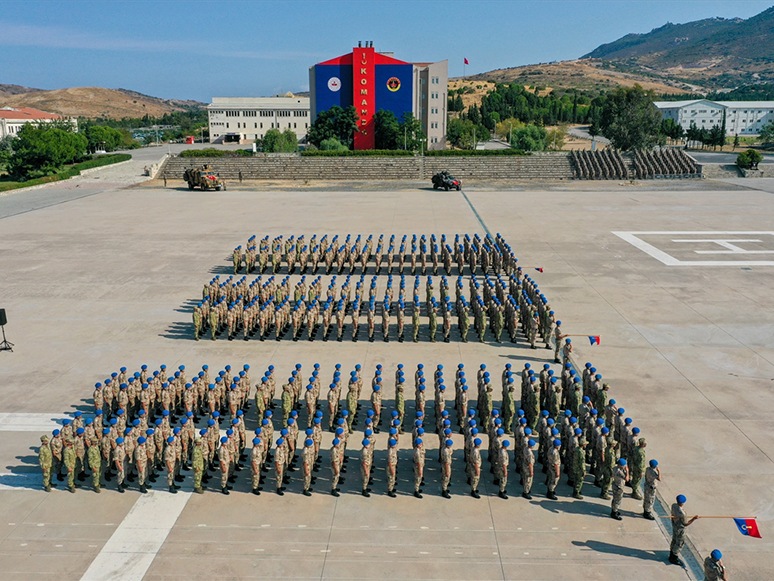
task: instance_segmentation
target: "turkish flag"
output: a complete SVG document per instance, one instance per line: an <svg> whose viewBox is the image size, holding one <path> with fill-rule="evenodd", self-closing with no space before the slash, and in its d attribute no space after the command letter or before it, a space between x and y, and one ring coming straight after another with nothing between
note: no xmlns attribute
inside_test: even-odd
<svg viewBox="0 0 774 581"><path fill-rule="evenodd" d="M467 58L464 58L464 63L465 65L469 65L469 62Z"/></svg>

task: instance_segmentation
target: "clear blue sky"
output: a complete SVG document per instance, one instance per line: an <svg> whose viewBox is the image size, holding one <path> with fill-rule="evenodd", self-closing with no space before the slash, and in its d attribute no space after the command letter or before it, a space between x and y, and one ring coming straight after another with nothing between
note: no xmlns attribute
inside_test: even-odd
<svg viewBox="0 0 774 581"><path fill-rule="evenodd" d="M639 0L575 1L389 1L363 0L351 2L296 1L106 1L27 1L3 0L0 4L0 83L51 89L77 86L96 86L131 89L157 97L208 101L214 96L262 96L308 89L308 66L347 52L361 40L372 40L377 50L394 52L397 59L419 62L448 59L450 77L463 74L463 57L469 58L468 74L519 65L575 58L631 32L646 32L669 21L679 23L716 16L749 18L774 4L770 1Z"/></svg>

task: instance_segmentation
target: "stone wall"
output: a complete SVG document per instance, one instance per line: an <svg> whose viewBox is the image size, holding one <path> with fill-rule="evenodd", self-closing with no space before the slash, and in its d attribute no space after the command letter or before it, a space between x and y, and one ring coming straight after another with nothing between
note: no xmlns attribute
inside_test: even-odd
<svg viewBox="0 0 774 581"><path fill-rule="evenodd" d="M542 153L525 156L399 157L303 157L299 155L258 155L250 157L194 158L170 157L158 173L157 178L182 179L185 169L207 163L220 177L229 180L239 179L240 171L243 180L428 180L433 174L445 169L461 180L532 179L558 180L573 179L573 170L569 154L559 153Z"/></svg>

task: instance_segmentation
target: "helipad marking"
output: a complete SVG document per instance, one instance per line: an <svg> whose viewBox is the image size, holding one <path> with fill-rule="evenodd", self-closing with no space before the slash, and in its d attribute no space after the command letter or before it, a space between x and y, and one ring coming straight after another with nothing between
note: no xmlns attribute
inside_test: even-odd
<svg viewBox="0 0 774 581"><path fill-rule="evenodd" d="M82 577L82 581L110 579L116 581L141 580L144 576L191 496L191 492L181 490L176 494L153 491L141 496L104 546Z"/></svg>
<svg viewBox="0 0 774 581"><path fill-rule="evenodd" d="M741 238L725 238L725 236L733 236L738 237L750 235L755 236L774 236L774 231L612 231L611 233L628 242L635 247L668 266L774 266L774 261L748 260L727 260L722 261L702 260L680 260L661 250L655 246L641 239L640 236L669 236L673 242L682 243L704 243L711 242L720 246L726 250L693 251L697 254L732 254L736 256L769 254L773 251L757 251L747 250L732 244L732 242L745 242L750 240ZM671 236L679 236L691 235L703 237L692 239L672 239ZM706 236L717 236L707 240Z"/></svg>

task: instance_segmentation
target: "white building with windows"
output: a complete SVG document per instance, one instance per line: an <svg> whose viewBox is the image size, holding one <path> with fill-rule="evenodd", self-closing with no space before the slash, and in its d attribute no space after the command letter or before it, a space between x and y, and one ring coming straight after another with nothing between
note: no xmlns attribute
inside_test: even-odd
<svg viewBox="0 0 774 581"><path fill-rule="evenodd" d="M299 141L305 138L310 124L310 99L306 97L298 97L289 93L285 96L266 98L249 98L215 97L207 107L209 122L210 143L251 143L263 137L269 129L277 129L283 132L288 129L294 131Z"/></svg>
<svg viewBox="0 0 774 581"><path fill-rule="evenodd" d="M774 101L725 101L691 100L689 101L669 101L655 102L654 104L662 113L662 119L672 119L687 131L692 122L699 128L709 129L714 126L722 125L725 114L727 136L737 135L746 136L758 135L763 127L774 121Z"/></svg>
<svg viewBox="0 0 774 581"><path fill-rule="evenodd" d="M50 113L31 108L23 107L16 108L8 107L0 108L0 138L4 138L8 136L14 137L26 123L48 123L56 121L69 121L77 133L77 119Z"/></svg>

